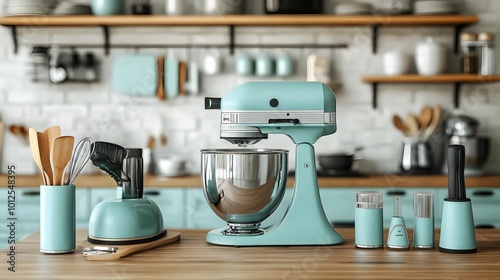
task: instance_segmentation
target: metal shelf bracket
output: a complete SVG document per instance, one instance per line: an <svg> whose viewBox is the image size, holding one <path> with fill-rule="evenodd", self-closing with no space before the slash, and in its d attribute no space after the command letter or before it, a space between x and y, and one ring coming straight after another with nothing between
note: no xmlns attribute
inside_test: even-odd
<svg viewBox="0 0 500 280"><path fill-rule="evenodd" d="M8 27L11 31L11 35L13 43L13 50L14 54L17 54L18 52L19 45L17 33L17 27L14 25L10 25L5 27Z"/></svg>
<svg viewBox="0 0 500 280"><path fill-rule="evenodd" d="M104 43L105 55L109 55L110 51L110 40L109 31L109 27L105 25L101 26L103 31L104 39Z"/></svg>
<svg viewBox="0 0 500 280"><path fill-rule="evenodd" d="M379 33L380 25L377 24L372 26L372 53L375 54L377 53L378 43L378 37Z"/></svg>
<svg viewBox="0 0 500 280"><path fill-rule="evenodd" d="M375 82L376 83L372 83L372 107L373 109L377 109L378 103L377 104L378 92L378 86L379 84Z"/></svg>
<svg viewBox="0 0 500 280"><path fill-rule="evenodd" d="M459 108L460 104L460 95L461 83L455 83L454 86L454 108Z"/></svg>
<svg viewBox="0 0 500 280"><path fill-rule="evenodd" d="M234 55L235 43L235 26L233 25L229 25L229 47L230 55Z"/></svg>

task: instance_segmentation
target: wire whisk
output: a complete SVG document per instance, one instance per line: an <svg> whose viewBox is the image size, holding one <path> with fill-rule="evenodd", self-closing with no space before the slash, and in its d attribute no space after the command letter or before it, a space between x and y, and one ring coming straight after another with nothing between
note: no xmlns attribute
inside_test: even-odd
<svg viewBox="0 0 500 280"><path fill-rule="evenodd" d="M75 147L70 163L67 167L67 172L68 176L65 184L68 185L73 184L77 177L83 169L90 158L94 151L94 139L91 137L86 137L81 139Z"/></svg>

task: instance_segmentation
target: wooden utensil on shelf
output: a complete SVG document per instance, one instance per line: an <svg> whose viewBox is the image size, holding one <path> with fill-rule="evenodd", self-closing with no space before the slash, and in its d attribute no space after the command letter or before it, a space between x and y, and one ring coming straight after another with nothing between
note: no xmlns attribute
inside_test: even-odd
<svg viewBox="0 0 500 280"><path fill-rule="evenodd" d="M443 116L443 112L441 107L437 105L433 108L431 123L430 121L430 123L427 129L424 134L424 140L427 140L434 132L439 125L441 121Z"/></svg>
<svg viewBox="0 0 500 280"><path fill-rule="evenodd" d="M406 118L406 123L408 127L409 131L408 135L411 137L417 138L419 135L419 126L417 117L410 113L409 113Z"/></svg>
<svg viewBox="0 0 500 280"><path fill-rule="evenodd" d="M61 130L59 126L53 126L48 128L43 132L47 137L49 145L49 155L51 151L54 141L57 137L61 136Z"/></svg>
<svg viewBox="0 0 500 280"><path fill-rule="evenodd" d="M69 161L71 157L74 144L74 136L61 136L54 139L53 145L51 151L51 156L53 168L53 185L62 185L64 178L64 172Z"/></svg>
<svg viewBox="0 0 500 280"><path fill-rule="evenodd" d="M418 117L419 131L419 136L422 137L429 126L432 120L432 108L428 106L425 106Z"/></svg>
<svg viewBox="0 0 500 280"><path fill-rule="evenodd" d="M406 136L410 136L409 133L409 129L408 127L401 118L400 116L396 115L394 115L393 118L393 123L396 128Z"/></svg>
<svg viewBox="0 0 500 280"><path fill-rule="evenodd" d="M166 98L165 88L164 81L165 80L164 73L164 68L165 58L164 56L160 56L157 60L158 66L158 78L157 95L158 99L163 100L167 99Z"/></svg>
<svg viewBox="0 0 500 280"><path fill-rule="evenodd" d="M187 79L187 66L186 62L182 61L179 64L179 95L184 95L186 94L186 90L185 86Z"/></svg>

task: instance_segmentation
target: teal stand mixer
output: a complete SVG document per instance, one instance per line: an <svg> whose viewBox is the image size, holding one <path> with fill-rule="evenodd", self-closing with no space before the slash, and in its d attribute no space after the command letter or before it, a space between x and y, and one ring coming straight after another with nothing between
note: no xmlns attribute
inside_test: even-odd
<svg viewBox="0 0 500 280"><path fill-rule="evenodd" d="M162 238L167 234L163 226L163 221L160 209L151 199L143 197L143 176L142 149L127 149L115 144L97 141L94 145L94 151L90 158L94 164L107 173L117 182L117 197L102 201L94 207L90 217L88 241L95 244L124 245L150 242Z"/></svg>
<svg viewBox="0 0 500 280"><path fill-rule="evenodd" d="M206 241L213 244L233 246L314 245L331 245L343 243L343 237L333 229L326 216L323 209L318 188L314 149L313 145L319 138L336 132L336 102L334 94L327 86L318 82L249 82L239 86L221 98L205 98L205 109L221 109L220 138L241 146L257 143L271 134L286 134L296 145L295 179L292 199L284 216L281 220L266 228L260 228L260 223L272 214L282 200L286 188L288 151L268 149L225 149L201 150L203 187L206 199L213 211L228 223L228 227L212 230L207 234Z"/></svg>

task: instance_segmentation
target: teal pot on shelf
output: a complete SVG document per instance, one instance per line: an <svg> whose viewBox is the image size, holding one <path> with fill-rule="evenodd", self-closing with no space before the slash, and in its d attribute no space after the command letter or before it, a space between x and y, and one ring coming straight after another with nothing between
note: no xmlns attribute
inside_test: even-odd
<svg viewBox="0 0 500 280"><path fill-rule="evenodd" d="M91 1L91 5L92 13L95 15L101 16L112 15L116 15L123 14L124 12L124 1L122 0L93 0Z"/></svg>

